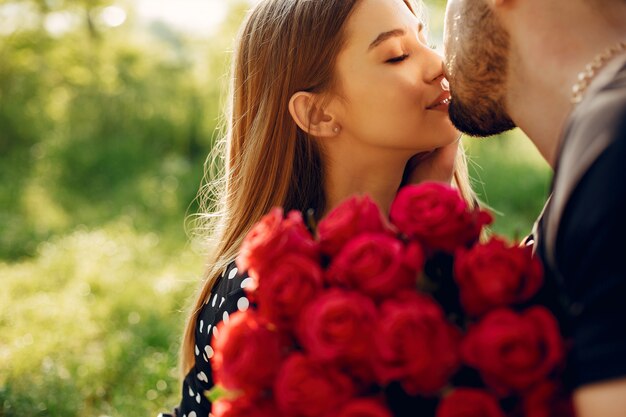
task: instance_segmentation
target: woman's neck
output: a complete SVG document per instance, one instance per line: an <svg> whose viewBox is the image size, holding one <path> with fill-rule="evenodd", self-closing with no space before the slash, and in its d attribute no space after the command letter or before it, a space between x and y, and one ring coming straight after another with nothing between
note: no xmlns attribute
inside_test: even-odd
<svg viewBox="0 0 626 417"><path fill-rule="evenodd" d="M355 194L367 194L377 203L387 217L392 202L396 195L401 183L406 164L410 156L399 152L396 154L372 151L374 152L358 152L358 158L354 156L356 152L351 155L345 155L341 158L328 158L325 169L325 182L326 200L325 215L347 198Z"/></svg>

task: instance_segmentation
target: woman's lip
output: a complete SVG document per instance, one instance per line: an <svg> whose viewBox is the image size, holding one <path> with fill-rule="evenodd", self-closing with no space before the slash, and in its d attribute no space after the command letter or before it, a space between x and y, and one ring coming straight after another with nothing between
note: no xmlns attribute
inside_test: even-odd
<svg viewBox="0 0 626 417"><path fill-rule="evenodd" d="M451 100L451 96L449 91L443 91L437 99L426 108L427 110L431 110L436 108L440 106L446 106L446 109Z"/></svg>
<svg viewBox="0 0 626 417"><path fill-rule="evenodd" d="M433 111L441 111L446 113L447 114L448 113L450 100L448 99L447 99L443 101L442 102L428 108L428 110Z"/></svg>

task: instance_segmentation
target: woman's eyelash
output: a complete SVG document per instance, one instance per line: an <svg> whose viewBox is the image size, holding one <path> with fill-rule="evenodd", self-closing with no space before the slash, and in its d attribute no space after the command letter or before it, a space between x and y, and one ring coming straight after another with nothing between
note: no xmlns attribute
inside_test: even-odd
<svg viewBox="0 0 626 417"><path fill-rule="evenodd" d="M435 50L437 49L437 45L433 44L429 44L431 45L428 45L430 49Z"/></svg>
<svg viewBox="0 0 626 417"><path fill-rule="evenodd" d="M410 55L406 54L403 54L403 55L392 58L386 61L388 63L397 63L405 60Z"/></svg>

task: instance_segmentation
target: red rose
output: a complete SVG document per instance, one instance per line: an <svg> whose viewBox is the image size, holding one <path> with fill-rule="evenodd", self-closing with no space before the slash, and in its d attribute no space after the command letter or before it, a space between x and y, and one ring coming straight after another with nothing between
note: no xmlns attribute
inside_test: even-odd
<svg viewBox="0 0 626 417"><path fill-rule="evenodd" d="M235 402L228 401L223 399L219 399L212 404L211 408L212 414L216 417L228 417L237 416L237 411L233 410L239 406L233 403Z"/></svg>
<svg viewBox="0 0 626 417"><path fill-rule="evenodd" d="M380 401L368 398L362 398L353 400L343 407L335 417L393 417L389 409Z"/></svg>
<svg viewBox="0 0 626 417"><path fill-rule="evenodd" d="M346 242L358 235L366 232L379 233L390 231L390 227L385 220L379 208L373 200L368 196L355 196L346 200L330 212L318 225L317 232L321 250L325 254L333 256L339 252Z"/></svg>
<svg viewBox="0 0 626 417"><path fill-rule="evenodd" d="M454 391L442 400L436 412L436 417L505 417L505 415L496 399L491 395L484 391L476 389L470 389L462 388Z"/></svg>
<svg viewBox="0 0 626 417"><path fill-rule="evenodd" d="M248 310L244 312L236 312L231 315L228 322L221 322L218 326L219 338L214 337L212 343L214 354L211 360L212 369L217 383L230 390L242 390L248 393L256 393L272 386L278 368L282 361L285 344L283 337L276 331L271 329L254 311Z"/></svg>
<svg viewBox="0 0 626 417"><path fill-rule="evenodd" d="M291 417L315 417L322 416L342 406L352 398L355 393L355 386L349 377L339 372L335 368L323 365L300 353L295 353L286 360L280 370L276 382L274 392L277 403L281 411Z"/></svg>
<svg viewBox="0 0 626 417"><path fill-rule="evenodd" d="M374 325L377 314L376 308L372 300L358 293L334 288L324 293L306 306L301 315L298 327L299 341L312 358L325 362L332 362L339 365L358 365L365 368L370 364L373 353ZM362 370L367 374L367 369Z"/></svg>
<svg viewBox="0 0 626 417"><path fill-rule="evenodd" d="M307 257L298 254L290 253L280 258L273 267L263 270L260 277L255 277L258 281L255 299L258 303L260 315L282 328L289 328L297 319L303 307L316 296L323 286L323 273L319 265Z"/></svg>
<svg viewBox="0 0 626 417"><path fill-rule="evenodd" d="M326 275L331 284L354 289L376 300L387 298L401 290L415 287L419 270L423 267L424 256L418 244L412 244L409 251L399 239L382 234L365 233L358 236L347 243L338 255L332 262Z"/></svg>
<svg viewBox="0 0 626 417"><path fill-rule="evenodd" d="M575 417L574 405L571 396L566 394L560 385L551 381L547 381L540 384L524 396L524 417Z"/></svg>
<svg viewBox="0 0 626 417"><path fill-rule="evenodd" d="M497 307L507 306L526 301L536 294L543 282L543 273L540 261L532 256L532 247L508 246L502 239L492 238L488 243L476 245L468 251L462 250L457 253L454 267L455 279L459 287L461 300L466 312L472 316L481 315Z"/></svg>
<svg viewBox="0 0 626 417"><path fill-rule="evenodd" d="M384 385L394 381L399 381L406 392L412 395L435 393L444 386L460 364L458 347L461 336L459 330L446 321L443 311L439 305L426 296L410 291L398 294L398 298L385 301L382 305L376 333L376 345L378 354L377 367L380 382Z"/></svg>
<svg viewBox="0 0 626 417"><path fill-rule="evenodd" d="M467 246L477 241L483 226L490 223L492 219L490 214L479 209L471 210L456 189L442 183L432 182L425 182L419 185L411 185L403 187L398 193L391 207L390 214L391 221L403 233L412 238L418 239L431 249L452 253L459 247Z"/></svg>
<svg viewBox="0 0 626 417"><path fill-rule="evenodd" d="M564 347L556 320L547 309L540 307L533 307L520 314L508 309L501 309L490 312L477 324L469 330L461 348L462 358L467 364L478 369L486 383L502 395L507 395L512 391L521 392L546 379L551 372L561 363L564 355Z"/></svg>
<svg viewBox="0 0 626 417"><path fill-rule="evenodd" d="M277 406L271 401L266 399L262 400L251 399L246 397L242 397L233 401L229 401L221 399L213 403L211 409L211 415L214 417L279 417L282 415L278 410Z"/></svg>
<svg viewBox="0 0 626 417"><path fill-rule="evenodd" d="M238 269L242 271L257 272L261 270L266 266L273 266L277 258L287 253L296 253L316 259L318 251L316 244L304 223L300 212L292 211L283 219L283 208L274 208L255 225L246 236L236 261Z"/></svg>

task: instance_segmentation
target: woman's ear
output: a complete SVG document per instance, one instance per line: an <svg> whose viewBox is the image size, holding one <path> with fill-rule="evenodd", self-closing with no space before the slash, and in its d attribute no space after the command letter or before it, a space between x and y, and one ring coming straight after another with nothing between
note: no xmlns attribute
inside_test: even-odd
<svg viewBox="0 0 626 417"><path fill-rule="evenodd" d="M335 137L341 130L340 126L332 115L317 105L316 101L317 97L314 93L300 91L293 94L289 102L289 110L292 117L298 126L305 132L315 137Z"/></svg>

